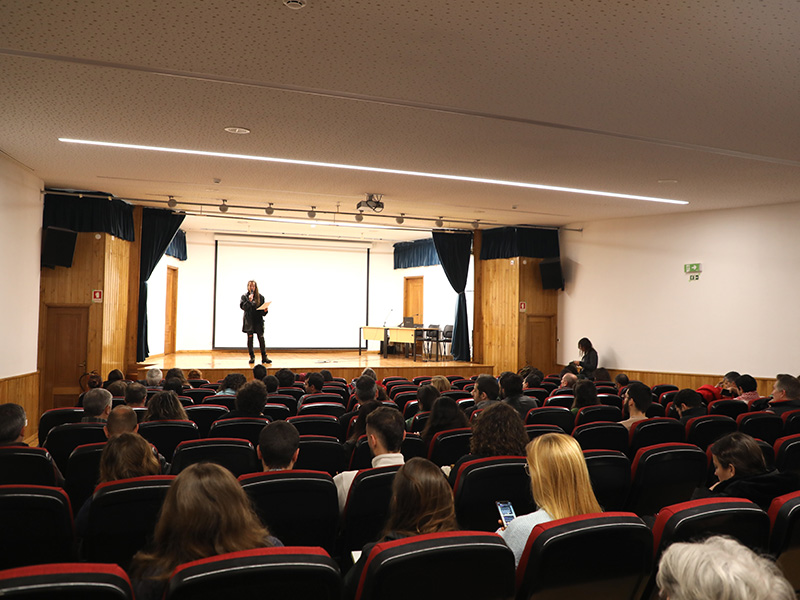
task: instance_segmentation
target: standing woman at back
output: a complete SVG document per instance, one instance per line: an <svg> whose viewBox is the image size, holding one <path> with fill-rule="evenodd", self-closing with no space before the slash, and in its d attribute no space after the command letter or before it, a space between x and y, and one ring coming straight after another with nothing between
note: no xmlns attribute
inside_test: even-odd
<svg viewBox="0 0 800 600"><path fill-rule="evenodd" d="M579 350L581 353L581 359L573 361L574 365L581 367L582 374L588 379L593 380L595 371L598 366L598 354L591 342L588 338L584 337L579 340L578 345Z"/></svg>
<svg viewBox="0 0 800 600"><path fill-rule="evenodd" d="M267 313L269 309L261 310L257 309L263 305L265 301L263 296L259 293L257 283L253 280L249 280L247 286L247 292L241 296L240 303L240 307L243 311L243 326L242 331L247 334L247 342L250 359L248 363L253 364L255 361L253 338L254 333L258 338L260 347L262 364L270 364L272 361L268 359L265 348L264 331L264 317Z"/></svg>

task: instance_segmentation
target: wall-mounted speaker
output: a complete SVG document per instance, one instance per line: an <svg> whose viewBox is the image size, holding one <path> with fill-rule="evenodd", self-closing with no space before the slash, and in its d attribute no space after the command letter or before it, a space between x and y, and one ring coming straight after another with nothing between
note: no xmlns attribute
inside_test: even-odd
<svg viewBox="0 0 800 600"><path fill-rule="evenodd" d="M75 247L77 236L77 232L66 229L54 227L47 227L43 231L41 258L41 264L43 267L54 268L57 266L61 266L69 268L72 266Z"/></svg>
<svg viewBox="0 0 800 600"><path fill-rule="evenodd" d="M564 289L564 280L560 262L560 258L549 258L541 260L539 264L542 285L543 289Z"/></svg>

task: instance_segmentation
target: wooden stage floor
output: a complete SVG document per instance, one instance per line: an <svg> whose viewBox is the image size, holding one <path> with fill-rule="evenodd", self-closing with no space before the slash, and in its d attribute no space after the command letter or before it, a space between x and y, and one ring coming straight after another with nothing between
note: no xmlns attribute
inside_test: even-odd
<svg viewBox="0 0 800 600"><path fill-rule="evenodd" d="M375 370L379 378L396 375L411 378L424 375L462 375L469 376L483 373L494 374L494 365L448 360L424 360L419 355L416 362L411 358L395 355L384 358L377 352L363 352L360 357L357 350L334 350L330 351L294 351L269 353L272 364L266 366L270 375L282 368L288 368L297 373L317 371L327 368L334 375L349 380L358 376L366 366ZM153 366L166 370L175 367L181 368L185 373L190 369L198 369L203 372L204 378L214 381L222 378L229 373L241 373L251 379L253 365L248 364L249 357L246 351L195 351L153 356L138 365L139 378L144 379L146 371Z"/></svg>

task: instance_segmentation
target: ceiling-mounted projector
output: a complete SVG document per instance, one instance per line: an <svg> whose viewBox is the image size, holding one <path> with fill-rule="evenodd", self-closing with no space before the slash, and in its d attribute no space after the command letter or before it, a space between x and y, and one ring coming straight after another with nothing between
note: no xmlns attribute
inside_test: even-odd
<svg viewBox="0 0 800 600"><path fill-rule="evenodd" d="M381 200L382 196L381 194L366 194L366 199L359 202L356 206L356 210L363 210L367 208L371 209L374 212L381 212L384 208L384 204Z"/></svg>

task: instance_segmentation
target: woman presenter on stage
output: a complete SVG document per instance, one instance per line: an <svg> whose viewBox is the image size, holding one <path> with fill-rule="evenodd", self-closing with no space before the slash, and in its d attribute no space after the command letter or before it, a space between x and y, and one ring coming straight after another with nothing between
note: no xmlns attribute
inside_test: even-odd
<svg viewBox="0 0 800 600"><path fill-rule="evenodd" d="M253 341L253 334L257 335L259 341L261 353L261 362L265 364L271 364L272 362L266 355L264 335L264 317L268 311L268 303L265 303L264 297L259 293L256 281L250 280L247 285L247 293L241 296L240 307L243 311L243 326L242 331L247 334L247 341L250 358L249 364L253 364L255 360Z"/></svg>

